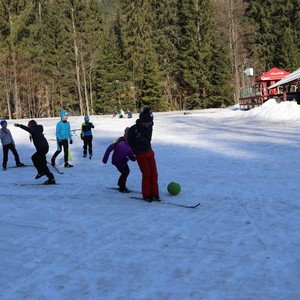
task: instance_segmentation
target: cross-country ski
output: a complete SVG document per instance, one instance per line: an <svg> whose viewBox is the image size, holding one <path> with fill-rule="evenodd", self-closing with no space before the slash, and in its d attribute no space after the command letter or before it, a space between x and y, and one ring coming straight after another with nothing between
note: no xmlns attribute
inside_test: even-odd
<svg viewBox="0 0 300 300"><path fill-rule="evenodd" d="M201 205L200 204L200 203L195 204L193 205L189 205L176 203L168 202L164 200L159 200L161 201L152 201L147 203L160 203L165 205L169 205L178 207L187 208L196 208ZM139 200L147 202L141 197L130 196L131 199Z"/></svg>

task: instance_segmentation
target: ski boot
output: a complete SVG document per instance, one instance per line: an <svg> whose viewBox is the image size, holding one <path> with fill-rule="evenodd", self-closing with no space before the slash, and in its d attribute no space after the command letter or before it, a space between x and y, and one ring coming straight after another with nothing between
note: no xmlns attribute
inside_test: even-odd
<svg viewBox="0 0 300 300"><path fill-rule="evenodd" d="M159 195L158 196L154 196L152 197L153 201L160 202L161 202L161 199Z"/></svg>
<svg viewBox="0 0 300 300"><path fill-rule="evenodd" d="M35 177L35 179L38 179L47 174L43 173L38 173Z"/></svg>
<svg viewBox="0 0 300 300"><path fill-rule="evenodd" d="M143 196L143 200L147 202L152 202L153 200L152 196Z"/></svg>
<svg viewBox="0 0 300 300"><path fill-rule="evenodd" d="M55 179L54 178L46 180L43 184L45 185L56 184Z"/></svg>
<svg viewBox="0 0 300 300"><path fill-rule="evenodd" d="M124 193L130 193L131 191L126 187L119 187L119 192Z"/></svg>
<svg viewBox="0 0 300 300"><path fill-rule="evenodd" d="M66 168L70 168L74 166L72 165L67 162L64 164L65 169Z"/></svg>

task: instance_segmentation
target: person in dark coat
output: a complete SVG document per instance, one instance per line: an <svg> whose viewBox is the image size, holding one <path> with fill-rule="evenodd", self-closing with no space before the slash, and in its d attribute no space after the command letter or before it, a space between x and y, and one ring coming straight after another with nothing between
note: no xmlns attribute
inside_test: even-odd
<svg viewBox="0 0 300 300"><path fill-rule="evenodd" d="M121 174L118 180L119 191L123 193L127 193L131 191L126 187L126 185L127 179L129 175L130 171L128 164L128 160L135 161L136 159L135 155L130 147L127 143L127 132L129 128L125 128L124 136L119 138L116 142L113 143L107 148L102 160L103 163L106 164L108 160L110 154L113 150L112 160L112 164L115 165L118 170Z"/></svg>
<svg viewBox="0 0 300 300"><path fill-rule="evenodd" d="M49 145L46 138L44 137L43 130L43 126L37 124L35 120L31 120L28 124L28 127L21 124L14 124L14 126L19 127L24 130L30 133L30 137L37 151L31 157L33 163L36 168L38 173L35 178L35 180L45 175L48 177L48 180L43 183L46 184L55 184L54 175L50 171L47 165L46 155L49 150Z"/></svg>
<svg viewBox="0 0 300 300"><path fill-rule="evenodd" d="M159 193L158 180L158 174L156 164L155 155L151 145L152 136L153 128L153 115L149 108L145 107L140 114L138 120L136 120L136 124L131 127L128 131L127 138L128 143L133 150L136 156L137 161L142 175L142 189L143 199L149 202L156 201L160 201Z"/></svg>
<svg viewBox="0 0 300 300"><path fill-rule="evenodd" d="M127 109L127 118L132 118L132 113L130 109Z"/></svg>
<svg viewBox="0 0 300 300"><path fill-rule="evenodd" d="M83 141L83 157L86 157L87 155L87 151L89 151L89 159L91 159L93 154L93 147L92 143L93 137L92 130L94 127L94 125L91 121L90 123L90 118L87 114L84 118L84 122L82 123L81 130L81 138Z"/></svg>

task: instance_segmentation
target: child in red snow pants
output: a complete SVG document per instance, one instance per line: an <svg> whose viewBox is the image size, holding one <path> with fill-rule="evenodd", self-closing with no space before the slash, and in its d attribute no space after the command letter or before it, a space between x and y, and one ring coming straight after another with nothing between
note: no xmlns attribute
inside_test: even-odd
<svg viewBox="0 0 300 300"><path fill-rule="evenodd" d="M143 197L148 197L153 196L155 197L159 195L158 182L158 174L153 150L148 151L148 152L140 154L136 154L136 158L141 172L142 174L142 191Z"/></svg>

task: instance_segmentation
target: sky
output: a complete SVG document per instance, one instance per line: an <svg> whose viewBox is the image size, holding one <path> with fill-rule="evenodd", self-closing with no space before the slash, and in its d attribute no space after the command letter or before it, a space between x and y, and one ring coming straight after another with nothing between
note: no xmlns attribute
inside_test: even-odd
<svg viewBox="0 0 300 300"><path fill-rule="evenodd" d="M125 128L134 124L138 116L134 113L132 119L103 116L90 116L95 126L93 143L94 153L92 160L82 157L82 143L78 130L73 137L74 142L71 148L73 168L65 169L63 165L63 153L57 159L58 168L64 173L59 175L51 166L57 185L51 186L40 185L46 177L35 180L36 171L33 166L22 168L12 168L15 164L13 156L9 153L8 170L1 171L0 190L0 298L4 300L26 299L89 299L128 299L132 300L161 299L234 299L238 300L255 299L300 299L300 231L299 175L300 155L300 109L295 102L278 103L274 100L269 100L262 106L244 112L235 107L184 112L154 113L154 129L152 143L158 168L161 203L150 203L130 197L140 197L141 183L141 174L136 162L128 162L131 170L126 186L135 192L123 194L110 188L116 187L119 174L111 163L103 164L102 157L107 147L122 134ZM8 127L12 132L22 163L31 164L31 156L35 150L26 131L12 126L15 121L27 125L28 120L8 120ZM58 118L36 119L42 125L50 146L48 162L56 149L55 128ZM172 181L181 184L181 193L176 196L168 195L167 186ZM72 129L79 129L84 117L69 117ZM181 204L190 205L200 202L200 206L194 209L178 207L169 204Z"/></svg>

